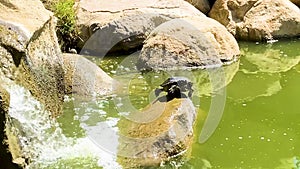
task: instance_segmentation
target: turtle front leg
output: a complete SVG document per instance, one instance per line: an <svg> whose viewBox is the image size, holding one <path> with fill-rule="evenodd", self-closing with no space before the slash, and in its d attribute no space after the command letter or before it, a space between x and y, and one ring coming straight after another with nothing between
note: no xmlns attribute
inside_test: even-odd
<svg viewBox="0 0 300 169"><path fill-rule="evenodd" d="M188 97L191 98L192 96L193 90L190 90L188 93Z"/></svg>
<svg viewBox="0 0 300 169"><path fill-rule="evenodd" d="M162 91L161 89L157 88L155 90L155 96L158 97Z"/></svg>

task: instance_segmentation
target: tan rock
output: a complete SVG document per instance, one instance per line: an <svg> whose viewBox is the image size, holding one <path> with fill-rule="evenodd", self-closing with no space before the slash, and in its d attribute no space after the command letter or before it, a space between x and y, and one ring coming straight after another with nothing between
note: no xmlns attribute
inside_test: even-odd
<svg viewBox="0 0 300 169"><path fill-rule="evenodd" d="M157 100L146 107L140 112L135 113L128 118L124 118L119 121L118 126L120 130L119 144L118 148L119 162L124 165L125 168L146 167L153 167L158 166L163 162L175 157L179 158L181 156L190 148L193 137L193 125L196 119L196 110L191 100L186 98L178 99L176 98L168 102Z"/></svg>
<svg viewBox="0 0 300 169"><path fill-rule="evenodd" d="M0 75L16 80L22 85L29 89L34 96L55 116L61 113L64 94L63 73L61 53L57 41L55 29L55 21L52 13L45 9L42 3L38 0L33 0L23 1L13 0L9 1L5 0L1 0L0 3L0 53L1 55L0 64L6 66L6 68L2 68Z"/></svg>
<svg viewBox="0 0 300 169"><path fill-rule="evenodd" d="M0 79L7 78L12 80L15 79L15 74L16 66L15 66L12 54L6 49L4 47L0 46Z"/></svg>
<svg viewBox="0 0 300 169"><path fill-rule="evenodd" d="M1 153L0 154L0 163L4 166L10 168L18 168L18 165L22 165L25 163L21 161L17 161L17 159L22 159L20 150L20 146L16 137L12 137L10 130L7 128L7 124L8 119L7 119L9 111L10 98L10 94L4 89L2 85L0 85L0 122L1 120L0 129L0 141L1 139L0 149ZM0 83L0 84L4 84L5 83Z"/></svg>
<svg viewBox="0 0 300 169"><path fill-rule="evenodd" d="M289 1L277 0L217 0L215 4L211 10L209 16L214 19L225 25L229 32L233 34L238 39L259 41L262 40L270 40L275 38L300 36L300 9L293 4Z"/></svg>
<svg viewBox="0 0 300 169"><path fill-rule="evenodd" d="M77 23L81 32L80 37L83 41L78 46L84 50L81 52L93 52L94 55L105 55L108 51L115 52L120 52L129 51L140 47L147 36L152 30L162 23L172 19L188 16L205 16L203 14L190 4L182 0L171 0L167 1L157 0L142 0L144 1L136 0L123 0L121 4L119 0L90 1L86 0L81 0L78 5Z"/></svg>
<svg viewBox="0 0 300 169"><path fill-rule="evenodd" d="M66 93L71 93L81 95L91 95L95 94L100 95L105 95L111 92L112 92L112 85L113 79L109 76L100 68L97 65L80 55L74 54L63 54L65 75L64 77L65 81L65 85Z"/></svg>
<svg viewBox="0 0 300 169"><path fill-rule="evenodd" d="M25 37L30 38L38 29L42 28L46 21L48 21L52 15L51 11L46 10L41 2L41 1L36 0L32 0L22 1L22 3L19 2L21 1L15 0L0 0L0 9L1 13L0 18L2 20L1 24L4 21L11 24L11 29L17 29L22 30L22 32L25 36ZM34 5L34 9L33 11L33 7Z"/></svg>
<svg viewBox="0 0 300 169"><path fill-rule="evenodd" d="M198 9L205 14L207 14L210 10L210 5L208 0L185 0L190 3Z"/></svg>
<svg viewBox="0 0 300 169"><path fill-rule="evenodd" d="M139 57L138 66L139 69L179 69L189 67L198 67L202 68L214 66L220 66L234 61L237 55L239 55L239 48L237 43L233 36L229 33L223 25L212 19L205 17L189 17L185 18L172 20L161 25L151 32L144 45Z"/></svg>
<svg viewBox="0 0 300 169"><path fill-rule="evenodd" d="M10 95L9 95L8 91L6 91L0 84L0 109L3 114L7 113L9 108L10 99Z"/></svg>

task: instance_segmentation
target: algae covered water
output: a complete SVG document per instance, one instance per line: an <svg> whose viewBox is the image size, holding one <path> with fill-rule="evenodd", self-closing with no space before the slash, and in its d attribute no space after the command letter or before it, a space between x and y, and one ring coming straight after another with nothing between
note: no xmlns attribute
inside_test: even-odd
<svg viewBox="0 0 300 169"><path fill-rule="evenodd" d="M102 123L106 123L117 131L117 123L122 113L118 107L127 106L136 109L141 109L149 104L155 98L153 90L170 76L186 76L193 81L195 90L192 101L198 110L198 116L194 128L194 137L190 153L186 160L175 160L163 165L162 168L237 168L300 168L300 125L299 110L300 90L299 86L300 82L300 39L292 40L261 44L257 43L240 42L240 47L242 54L239 61L222 69L222 77L215 76L216 83L212 79L212 74L207 70L192 70L166 71L141 73L133 69L134 62L126 57L105 57L101 59L92 57L90 58L110 75L122 83L127 84L126 92L121 96L117 94L110 97L98 98L92 102L84 103L80 106L66 103L65 109L66 113L59 119L62 131L66 136L76 138L86 137L86 128L90 129ZM224 90L224 105L222 114L212 134L203 141L199 140L205 121L211 112L213 104L212 100L218 90ZM119 101L123 98L127 98L126 102ZM122 164L124 168L127 164Z"/></svg>

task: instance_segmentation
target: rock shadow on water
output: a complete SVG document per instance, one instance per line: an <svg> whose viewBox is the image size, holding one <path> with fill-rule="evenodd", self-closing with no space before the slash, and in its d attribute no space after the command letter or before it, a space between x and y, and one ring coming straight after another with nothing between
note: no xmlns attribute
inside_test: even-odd
<svg viewBox="0 0 300 169"><path fill-rule="evenodd" d="M300 57L300 48L299 50L300 40L288 41L281 40L277 42L269 44L265 43L261 44L257 43L242 42L240 43L242 56L241 59L240 69L236 75L235 80L228 87L229 98L234 100L237 102L248 102L253 100L259 97L268 97L273 95L281 91L283 87L282 82L282 76L286 76L284 74L294 68L297 69L297 65L299 65Z"/></svg>
<svg viewBox="0 0 300 169"><path fill-rule="evenodd" d="M299 63L300 59L300 50L299 46L300 44L300 40L295 40L289 41L281 40L274 43L266 43L258 44L243 42L240 43L241 48L241 52L245 59L249 62L247 67L246 65L241 67L241 70L247 73L263 72L268 73L277 73L284 72L288 71Z"/></svg>

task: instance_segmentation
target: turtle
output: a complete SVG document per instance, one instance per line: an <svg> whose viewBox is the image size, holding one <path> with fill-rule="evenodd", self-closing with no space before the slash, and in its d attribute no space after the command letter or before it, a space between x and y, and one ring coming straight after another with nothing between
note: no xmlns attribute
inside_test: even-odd
<svg viewBox="0 0 300 169"><path fill-rule="evenodd" d="M188 97L191 98L193 92L192 85L193 85L191 81L187 78L185 77L170 77L159 86L160 87L156 89L155 92L156 97L158 97L162 91L167 92L167 96L168 100L172 100L174 98L187 98L186 94L185 93L187 92Z"/></svg>

